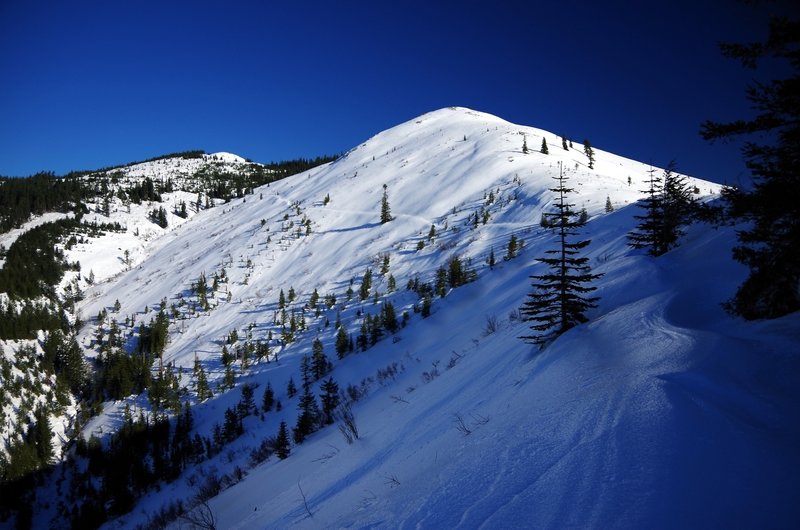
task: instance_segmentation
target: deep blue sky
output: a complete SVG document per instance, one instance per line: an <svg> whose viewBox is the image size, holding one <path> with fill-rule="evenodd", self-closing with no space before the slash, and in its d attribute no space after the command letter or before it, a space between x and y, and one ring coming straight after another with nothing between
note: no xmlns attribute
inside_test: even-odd
<svg viewBox="0 0 800 530"><path fill-rule="evenodd" d="M697 134L703 119L727 120L750 114L743 90L756 74L719 55L717 42L760 39L766 34L766 15L733 0L631 2L403 1L164 1L0 0L0 175L27 175L43 169L62 174L74 169L94 169L188 149L230 151L260 162L343 152L380 131L434 109L454 105L471 107L515 122L591 140L593 146L661 166L675 158L681 171L720 182L734 183L747 177L737 146L705 143Z"/></svg>

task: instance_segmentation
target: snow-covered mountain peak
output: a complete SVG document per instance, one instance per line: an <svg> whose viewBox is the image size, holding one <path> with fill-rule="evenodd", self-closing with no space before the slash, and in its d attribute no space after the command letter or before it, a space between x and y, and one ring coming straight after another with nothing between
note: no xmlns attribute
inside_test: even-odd
<svg viewBox="0 0 800 530"><path fill-rule="evenodd" d="M754 347L771 359L775 344L793 344L791 322L764 331L733 325L718 304L742 273L726 256L734 241L733 230L692 226L679 249L655 260L626 246L650 167L595 148L593 168L581 143L471 109L452 107L430 112L372 136L334 162L264 185L243 196L196 206L184 219L172 213L181 202L196 201L195 193L165 192L169 225L163 229L144 217L158 202L111 210L110 220L128 220L126 231L76 245L66 255L97 276L77 308L88 321L77 338L89 358L100 358L112 325L134 350L142 328L162 310L168 319L168 343L156 365L175 375L181 399L192 404L201 455L174 480L144 494L134 510L110 526L131 527L157 519L178 499L188 508L203 494L219 528L341 527L680 527L777 521L769 512L746 518L713 504L723 498L751 508L759 502L739 484L774 482L790 486L771 496L787 507L798 482L766 446L791 446L798 438L774 434L792 421L791 400L783 395L761 399L762 383L749 379ZM539 354L517 338L529 331L517 311L530 289L530 276L544 270L540 259L554 244L552 233L541 226L542 214L552 209L554 179L562 170L569 179L571 203L589 219L580 236L592 241L585 250L594 271L605 275L595 283L600 302L587 324L576 327ZM302 381L301 363L321 347L331 364L330 376L351 403L361 438L347 441L336 427L324 427L293 447L288 459L267 458L281 423L296 425L300 400L289 387ZM237 155L217 153L200 157L157 160L122 170L129 175L161 181L205 167L234 172L249 166ZM134 415L151 410L148 392L107 402L102 413L86 423L83 434L105 440L123 424L126 406ZM268 385L281 406L242 417L243 434L222 434L241 402L244 388L253 389L258 405ZM694 196L702 200L717 196L720 186L689 177ZM452 290L442 279L456 262L471 281ZM752 418L767 408L776 430ZM322 395L321 379L308 384L313 395ZM200 396L201 374L214 396ZM372 322L390 322L397 327L376 330ZM382 219L384 196L390 219Z"/></svg>

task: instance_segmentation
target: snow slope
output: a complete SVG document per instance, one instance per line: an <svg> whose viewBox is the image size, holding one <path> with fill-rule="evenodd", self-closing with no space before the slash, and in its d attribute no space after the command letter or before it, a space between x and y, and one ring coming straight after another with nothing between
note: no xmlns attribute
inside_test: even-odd
<svg viewBox="0 0 800 530"><path fill-rule="evenodd" d="M87 255L80 262L107 280L89 288L80 311L90 317L107 308L116 320L147 321L163 299L179 313L163 360L180 368L192 401L191 368L197 358L215 383L222 381L221 349L229 332L267 342L280 361L255 363L238 375L237 384L273 385L284 410L245 419L246 433L213 459L142 499L134 512L107 526L130 527L145 521L168 501L191 498L202 477L245 469L245 478L209 501L220 528L419 527L618 527L797 526L799 422L796 378L800 339L797 314L770 323L744 323L730 319L718 307L745 275L729 258L734 231L694 226L680 248L657 260L627 249L625 234L632 227L648 166L596 149L595 170L589 170L581 146L564 151L558 136L467 109L453 108L432 112L374 136L335 162L269 185L242 200L204 211L143 247L131 270L114 269ZM559 161L570 178L576 209L585 208L591 219L586 229L593 268L606 275L597 283L601 301L588 324L571 330L540 354L516 338L527 330L514 316L529 290L528 276L542 269L536 258L553 245L551 236L539 227L540 214L549 208ZM369 390L353 407L362 437L349 446L334 426L315 433L286 460L248 466L249 450L276 433L281 419L293 426L298 400L285 395L288 378L299 380L299 362L316 336L322 340L340 389L352 384ZM375 314L388 300L410 315L409 325L368 350L336 361L333 347L337 314L355 336L364 312ZM403 288L414 277L433 282L436 269L457 254L477 273L477 280L435 301L432 316L424 320L412 310L419 297ZM289 306L308 326L293 344L279 343L278 292L295 289L298 299ZM195 406L195 428L205 436L241 394L237 389ZM208 278L224 269L227 277L204 311L195 307L191 285L203 274ZM86 426L85 435L107 433L120 423L124 402L117 402ZM319 314L303 310L313 290L336 296L336 306ZM374 270L373 290L368 300L345 299L349 285L357 292L366 268ZM399 290L389 294L388 279L377 272L386 253ZM512 233L525 243L519 257L502 259ZM385 184L394 221L378 223ZM718 185L690 178L702 197L718 193ZM94 322L80 336L89 356L93 354ZM129 398L135 409L148 406L144 397ZM493 250L499 263L491 271L485 261ZM551 154L537 152L544 136ZM605 214L607 196L617 211ZM531 152L522 154L523 135ZM378 370L396 367L394 376Z"/></svg>

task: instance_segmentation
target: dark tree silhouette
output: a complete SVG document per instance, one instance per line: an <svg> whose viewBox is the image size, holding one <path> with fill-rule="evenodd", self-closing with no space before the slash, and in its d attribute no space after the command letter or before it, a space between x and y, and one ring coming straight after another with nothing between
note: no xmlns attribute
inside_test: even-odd
<svg viewBox="0 0 800 530"><path fill-rule="evenodd" d="M755 69L761 60L788 61L790 67L788 77L752 85L747 92L747 97L759 113L755 118L727 123L703 122L700 133L707 140L727 139L735 137L766 139L772 143L757 144L753 139L745 142L742 153L754 178L752 190L731 189L725 194L731 215L752 223L738 233L739 245L733 249L733 258L749 267L751 273L726 306L728 310L747 319L775 318L800 309L800 198L800 20L774 16L771 21L767 41L747 44L721 44L721 51L725 56L740 60L745 68Z"/></svg>
<svg viewBox="0 0 800 530"><path fill-rule="evenodd" d="M524 320L532 323L529 328L536 333L520 338L542 347L573 327L588 320L584 313L589 309L596 307L597 297L589 297L585 295L597 288L586 285L602 275L591 273L587 257L580 256L580 251L590 244L589 240L570 242L582 224L574 219L576 214L571 209L574 205L567 202L566 196L574 190L566 187L566 178L559 162L560 170L556 187L551 189L557 196L548 226L557 234L558 248L546 251L547 256L538 259L549 267L549 272L532 276L534 290L520 309Z"/></svg>

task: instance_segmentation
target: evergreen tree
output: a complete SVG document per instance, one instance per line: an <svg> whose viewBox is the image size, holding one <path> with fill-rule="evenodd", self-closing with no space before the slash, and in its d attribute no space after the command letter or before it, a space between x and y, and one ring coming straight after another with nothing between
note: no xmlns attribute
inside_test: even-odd
<svg viewBox="0 0 800 530"><path fill-rule="evenodd" d="M605 205L605 209L606 213L610 213L614 211L614 208L610 199L610 196L607 196L607 199Z"/></svg>
<svg viewBox="0 0 800 530"><path fill-rule="evenodd" d="M391 215L388 197L387 185L385 183L383 186L383 193L381 203L380 223L383 224L390 222L393 219Z"/></svg>
<svg viewBox="0 0 800 530"><path fill-rule="evenodd" d="M362 301L366 300L369 296L370 290L371 288L372 272L370 268L367 268L363 277L359 293L360 300Z"/></svg>
<svg viewBox="0 0 800 530"><path fill-rule="evenodd" d="M511 259L516 256L518 243L515 234L512 234L509 240L507 251L505 258L506 261Z"/></svg>
<svg viewBox="0 0 800 530"><path fill-rule="evenodd" d="M645 210L645 214L633 217L640 220L635 230L628 234L629 244L632 248L647 248L650 255L655 256L663 254L660 238L662 231L661 223L662 199L662 179L656 175L656 170L651 167L648 171L648 189L643 191L647 196L638 203Z"/></svg>
<svg viewBox="0 0 800 530"><path fill-rule="evenodd" d="M664 254L676 246L679 238L683 233L682 227L690 222L695 208L691 192L682 176L676 174L674 170L674 161L670 163L663 173L663 178L657 177L654 169L649 170L648 189L644 192L648 195L638 203L645 211L644 215L633 216L640 221L635 230L628 235L629 245L633 248L646 248L649 255L656 257Z"/></svg>
<svg viewBox="0 0 800 530"><path fill-rule="evenodd" d="M262 403L262 410L265 412L269 412L272 410L274 403L274 393L270 382L267 382L267 385L263 394Z"/></svg>
<svg viewBox="0 0 800 530"><path fill-rule="evenodd" d="M726 195L730 215L751 223L737 233L739 244L733 251L733 258L750 268L749 275L726 306L728 310L747 319L776 318L800 309L800 184L800 106L797 101L800 90L800 22L795 11L792 17L772 17L767 38L764 42L744 44L724 43L721 47L723 55L741 61L744 67L756 70L765 60L771 69L778 62L782 68L787 61L786 78L757 83L748 89L747 96L759 114L750 120L739 120L729 123L704 122L701 134L707 140L728 139L739 137L749 138L741 151L753 177L753 186L750 190L728 189Z"/></svg>
<svg viewBox="0 0 800 530"><path fill-rule="evenodd" d="M496 262L496 261L494 252L493 247L490 249L490 253L487 262L491 269L495 266Z"/></svg>
<svg viewBox="0 0 800 530"><path fill-rule="evenodd" d="M534 289L521 309L524 321L531 322L530 328L536 334L520 338L540 346L545 345L576 325L587 321L585 314L587 310L596 306L597 297L585 297L586 293L593 291L595 287L585 285L602 276L591 273L587 258L579 255L581 250L588 246L589 240L571 242L581 224L573 219L574 213L571 209L574 205L567 202L567 195L573 191L565 185L567 180L561 166L556 187L551 189L557 196L552 215L551 227L557 235L558 245L556 249L546 251L547 256L538 259L549 267L549 273L531 276Z"/></svg>
<svg viewBox="0 0 800 530"><path fill-rule="evenodd" d="M241 418L251 414L255 413L257 409L254 400L254 394L253 387L249 384L244 384L242 387L242 396L237 406L237 410Z"/></svg>
<svg viewBox="0 0 800 530"><path fill-rule="evenodd" d="M543 136L542 141L541 148L540 150L542 154L549 154L549 152L546 140Z"/></svg>
<svg viewBox="0 0 800 530"><path fill-rule="evenodd" d="M285 309L286 305L286 297L283 289L281 289L279 294L278 307L280 310Z"/></svg>
<svg viewBox="0 0 800 530"><path fill-rule="evenodd" d="M588 165L589 169L593 169L594 165L594 152L590 143L588 139L585 139L583 144L584 146L584 151L589 161Z"/></svg>
<svg viewBox="0 0 800 530"><path fill-rule="evenodd" d="M35 422L32 428L33 432L32 438L36 449L36 455L41 466L47 466L52 462L54 455L52 441L53 434L51 428L47 411L44 406L39 406L35 412Z"/></svg>
<svg viewBox="0 0 800 530"><path fill-rule="evenodd" d="M522 152L525 154L529 153L528 152L528 148L525 135L523 135L523 139Z"/></svg>
<svg viewBox="0 0 800 530"><path fill-rule="evenodd" d="M203 401L214 396L209 386L206 374L202 366L199 366L197 372L197 393L198 401L202 402Z"/></svg>
<svg viewBox="0 0 800 530"><path fill-rule="evenodd" d="M285 421L281 421L275 444L275 453L279 459L286 459L290 453L290 443L288 435L288 430Z"/></svg>
<svg viewBox="0 0 800 530"><path fill-rule="evenodd" d="M338 358L343 359L345 355L348 351L348 336L343 326L339 326L336 339L336 346L335 346Z"/></svg>
<svg viewBox="0 0 800 530"><path fill-rule="evenodd" d="M563 136L561 137L562 143L562 147L566 152L568 149L567 140L565 136Z"/></svg>
<svg viewBox="0 0 800 530"><path fill-rule="evenodd" d="M290 375L290 378L287 384L287 394L289 398L293 398L296 394L297 393L297 389L294 381L292 377Z"/></svg>
<svg viewBox="0 0 800 530"><path fill-rule="evenodd" d="M331 370L331 364L326 355L324 354L323 345L320 339L316 338L312 344L312 351L311 368L314 380L319 380Z"/></svg>
<svg viewBox="0 0 800 530"><path fill-rule="evenodd" d="M320 396L322 405L323 423L329 425L333 423L333 414L340 401L338 384L330 377L320 386L323 392Z"/></svg>
<svg viewBox="0 0 800 530"><path fill-rule="evenodd" d="M319 408L315 397L311 390L312 387L310 379L311 371L308 364L308 357L304 355L303 362L303 378L304 382L303 387L303 392L300 397L298 405L299 414L297 420L296 426L293 430L293 437L296 444L302 443L308 435L317 430L320 416Z"/></svg>

